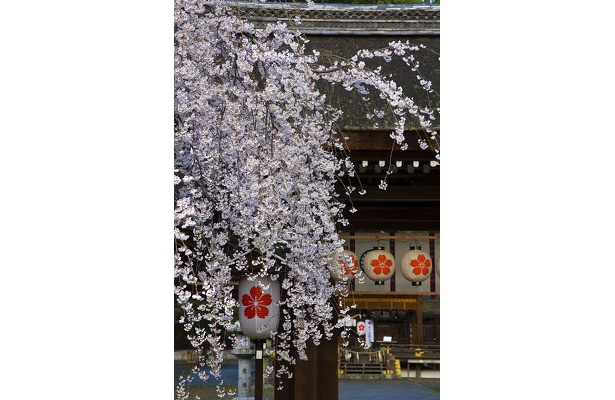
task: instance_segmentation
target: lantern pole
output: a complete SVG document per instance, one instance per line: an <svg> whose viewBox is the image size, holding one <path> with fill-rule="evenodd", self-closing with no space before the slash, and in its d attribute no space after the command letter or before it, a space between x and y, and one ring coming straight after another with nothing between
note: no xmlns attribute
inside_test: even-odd
<svg viewBox="0 0 615 400"><path fill-rule="evenodd" d="M255 339L256 354L255 359L255 400L263 400L263 380L264 376L263 371L263 351L264 339Z"/></svg>

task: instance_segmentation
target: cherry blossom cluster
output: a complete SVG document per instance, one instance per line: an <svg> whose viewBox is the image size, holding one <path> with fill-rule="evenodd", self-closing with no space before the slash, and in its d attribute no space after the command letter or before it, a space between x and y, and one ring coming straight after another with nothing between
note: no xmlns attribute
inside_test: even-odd
<svg viewBox="0 0 615 400"><path fill-rule="evenodd" d="M388 48L375 51L362 51L351 59L325 64L316 51L309 53L305 50L306 39L295 27L278 21L260 30L234 13L231 4L217 0L175 0L175 269L175 299L183 311L181 322L200 358L194 370L201 379L219 378L223 352L232 339L238 304L233 288L238 276L269 276L281 283L282 291L279 329L274 335L278 375L288 374L297 357L305 359L306 344L332 338L334 330L346 324L347 312L335 299L346 294L346 286L332 279L328 268L335 258L342 259L344 242L337 234L347 223L336 184L343 175L355 176L354 168L345 149L344 138L335 125L342 112L326 102L328 98L317 89L318 84L336 84L364 95L376 92L396 118L391 141L405 149L404 129L410 119L428 128L436 110L419 106L391 80L381 75L379 70L366 67L365 60L375 58L387 62L393 57L404 57L410 67L418 69L413 53L420 49L408 43L390 43ZM420 80L425 90L431 90L431 83L421 76ZM370 117L376 120L385 116L379 108ZM438 135L437 129L430 129L432 144ZM178 393L179 398L187 396L183 388Z"/></svg>

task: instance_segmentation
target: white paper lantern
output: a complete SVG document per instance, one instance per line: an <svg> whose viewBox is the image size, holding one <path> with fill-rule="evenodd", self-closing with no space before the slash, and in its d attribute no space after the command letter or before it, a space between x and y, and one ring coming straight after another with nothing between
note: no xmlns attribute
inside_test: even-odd
<svg viewBox="0 0 615 400"><path fill-rule="evenodd" d="M279 316L280 284L276 281L272 281L269 277L264 277L249 281L246 277L239 281L239 320L242 332L246 335L253 339L264 339L269 338L271 333L277 331Z"/></svg>
<svg viewBox="0 0 615 400"><path fill-rule="evenodd" d="M343 258L338 260L336 256L330 265L329 270L333 279L340 281L349 282L353 280L356 273L358 269L359 262L357 257L355 253L349 250L344 250L343 253L351 258L351 264L349 265Z"/></svg>
<svg viewBox="0 0 615 400"><path fill-rule="evenodd" d="M433 266L432 260L428 254L418 249L412 248L402 256L400 266L402 273L406 279L414 283L419 283L428 279L431 273Z"/></svg>
<svg viewBox="0 0 615 400"><path fill-rule="evenodd" d="M383 284L383 282L389 279L393 276L395 269L395 260L392 254L382 248L374 248L376 249L366 251L361 257L360 262L361 268L368 278L374 281L378 284Z"/></svg>
<svg viewBox="0 0 615 400"><path fill-rule="evenodd" d="M364 321L359 321L356 326L358 335L360 336L364 336L366 333L366 325Z"/></svg>

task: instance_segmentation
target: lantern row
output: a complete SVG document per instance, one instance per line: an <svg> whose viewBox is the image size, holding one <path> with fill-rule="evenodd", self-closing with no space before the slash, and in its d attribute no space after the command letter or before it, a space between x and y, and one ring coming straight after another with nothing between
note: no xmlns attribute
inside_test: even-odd
<svg viewBox="0 0 615 400"><path fill-rule="evenodd" d="M380 246L378 246L366 251L359 257L353 252L349 250L344 250L342 259L333 261L329 269L333 278L337 281L349 282L353 280L360 266L362 271L369 279L374 281L378 285L382 285L394 275L395 269L395 259L393 255ZM410 250L402 255L400 267L403 276L415 286L421 285L421 282L429 278L433 267L433 262L430 256L421 250L419 245L412 245ZM437 265L436 270L439 276L439 265Z"/></svg>

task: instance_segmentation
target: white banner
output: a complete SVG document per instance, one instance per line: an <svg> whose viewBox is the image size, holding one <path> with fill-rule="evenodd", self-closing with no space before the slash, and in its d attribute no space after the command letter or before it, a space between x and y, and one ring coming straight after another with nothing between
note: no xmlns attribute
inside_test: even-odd
<svg viewBox="0 0 615 400"><path fill-rule="evenodd" d="M365 339L366 345L367 347L371 347L371 345L374 341L374 321L366 318L365 323Z"/></svg>

